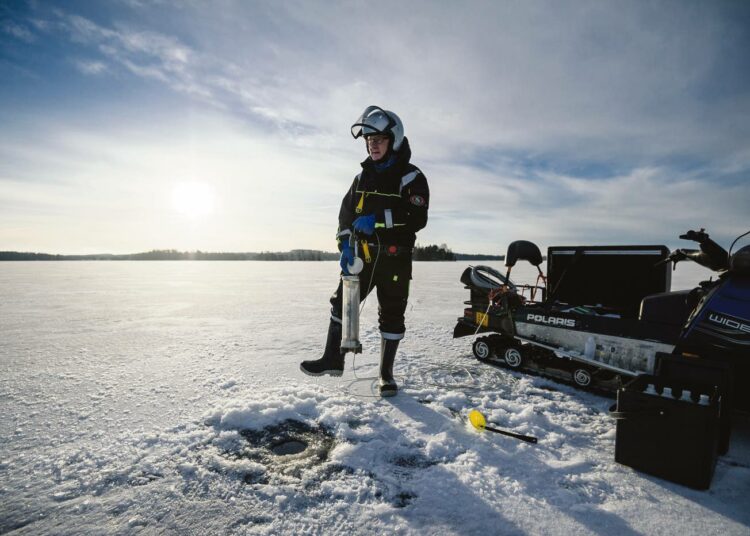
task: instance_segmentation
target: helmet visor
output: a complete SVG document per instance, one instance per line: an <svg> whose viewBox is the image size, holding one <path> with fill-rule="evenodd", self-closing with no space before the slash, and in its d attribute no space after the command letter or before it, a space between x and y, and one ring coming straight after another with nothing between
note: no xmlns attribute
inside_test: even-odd
<svg viewBox="0 0 750 536"><path fill-rule="evenodd" d="M392 117L384 110L377 106L369 106L351 127L351 135L356 139L362 136L366 136L374 134L390 134L391 130L396 124Z"/></svg>

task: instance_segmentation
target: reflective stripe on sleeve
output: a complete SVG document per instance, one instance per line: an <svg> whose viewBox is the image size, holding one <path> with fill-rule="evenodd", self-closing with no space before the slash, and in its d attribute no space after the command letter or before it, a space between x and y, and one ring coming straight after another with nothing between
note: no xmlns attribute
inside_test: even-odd
<svg viewBox="0 0 750 536"><path fill-rule="evenodd" d="M386 209L384 212L385 218L385 222L386 228L391 228L395 225L393 225L393 220L392 213L391 209Z"/></svg>
<svg viewBox="0 0 750 536"><path fill-rule="evenodd" d="M415 170L402 177L400 189L401 191L410 183L420 174L420 170Z"/></svg>

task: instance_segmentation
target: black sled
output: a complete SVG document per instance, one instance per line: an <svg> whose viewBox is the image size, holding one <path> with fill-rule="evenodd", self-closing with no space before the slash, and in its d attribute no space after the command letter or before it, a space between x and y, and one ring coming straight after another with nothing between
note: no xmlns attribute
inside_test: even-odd
<svg viewBox="0 0 750 536"><path fill-rule="evenodd" d="M461 281L470 292L470 299L454 330L454 337L477 336L472 347L474 356L482 361L570 382L581 387L613 392L636 375L657 373L659 356L666 355L728 363L732 370L735 409L750 410L750 398L743 379L750 377L750 245L731 255L702 231L688 231L682 238L699 242L700 250L678 249L671 253L665 246L581 246L548 248L546 276L539 268L543 260L539 247L528 241L513 242L508 249L505 275L487 266L470 266L462 274ZM670 292L672 270L678 261L689 259L717 272L717 279L702 282L692 290ZM512 268L522 259L537 267L538 277L535 285L515 285L510 278Z"/></svg>

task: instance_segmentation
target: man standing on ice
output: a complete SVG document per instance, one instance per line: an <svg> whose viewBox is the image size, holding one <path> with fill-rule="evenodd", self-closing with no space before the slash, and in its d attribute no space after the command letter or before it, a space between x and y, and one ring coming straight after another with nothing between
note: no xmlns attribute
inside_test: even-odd
<svg viewBox="0 0 750 536"><path fill-rule="evenodd" d="M340 263L343 275L349 275L347 268L354 261L355 253L349 241L353 232L362 240L357 252L364 262L364 268L360 274L360 299L364 299L373 288L377 289L381 338L380 374L379 389L381 396L394 396L398 391L393 375L393 365L398 346L405 333L404 317L412 272L412 251L416 238L416 232L425 227L428 215L429 191L426 176L410 162L411 152L402 122L396 114L376 106L369 106L350 129L354 138L363 137L369 157L361 164L362 170L355 178L341 205L337 238L341 255ZM331 318L324 354L319 360L301 362L300 370L309 375L342 375L344 366L344 356L341 352L342 326L342 281L331 298Z"/></svg>

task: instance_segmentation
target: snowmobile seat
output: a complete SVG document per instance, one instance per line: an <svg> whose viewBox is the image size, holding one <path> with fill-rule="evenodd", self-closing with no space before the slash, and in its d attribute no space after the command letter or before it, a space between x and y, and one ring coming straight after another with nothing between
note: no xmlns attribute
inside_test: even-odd
<svg viewBox="0 0 750 536"><path fill-rule="evenodd" d="M665 292L647 296L641 301L639 319L648 322L678 326L683 326L695 304L691 298L692 290L683 290L681 291Z"/></svg>
<svg viewBox="0 0 750 536"><path fill-rule="evenodd" d="M508 267L514 267L518 260L524 260L537 267L544 261L540 250L537 245L529 241L519 240L511 243L508 248L505 260L505 265Z"/></svg>

